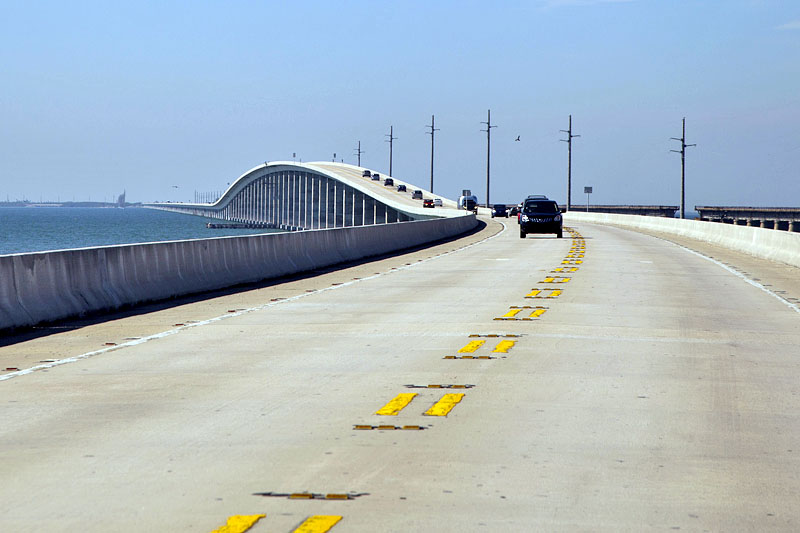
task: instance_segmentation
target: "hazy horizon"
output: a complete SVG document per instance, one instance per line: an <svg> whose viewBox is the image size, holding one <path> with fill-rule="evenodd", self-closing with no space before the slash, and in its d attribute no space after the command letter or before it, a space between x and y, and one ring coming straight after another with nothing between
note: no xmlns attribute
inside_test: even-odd
<svg viewBox="0 0 800 533"><path fill-rule="evenodd" d="M388 173L388 132L394 127L393 175L427 188L430 177L430 120L436 116L435 192L451 198L467 187L485 202L487 109L492 117L491 203L513 203L528 194L543 193L565 204L567 148L562 131L573 115L573 176L572 202L584 204L583 186L593 185L592 204L680 204L680 156L669 151L680 147L681 119L686 116L687 157L687 210L697 205L800 206L800 3L771 0L739 0L701 4L685 0L536 0L520 3L436 2L377 3L263 2L216 4L138 2L124 5L97 2L5 2L0 23L4 77L0 147L0 199L113 201L125 189L128 201L193 201L195 192L218 191L252 167L275 160L330 161L333 156L355 165L355 147L361 141L363 166Z"/></svg>

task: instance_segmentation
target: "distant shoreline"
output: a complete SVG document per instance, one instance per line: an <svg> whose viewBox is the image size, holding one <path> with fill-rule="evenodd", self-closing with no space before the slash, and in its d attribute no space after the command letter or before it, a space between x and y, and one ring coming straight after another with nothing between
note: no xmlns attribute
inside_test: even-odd
<svg viewBox="0 0 800 533"><path fill-rule="evenodd" d="M0 202L0 208L11 208L15 207L36 208L70 207L93 208L121 208L142 207L141 203L127 203L122 204L106 202L93 202L89 201L81 202L35 202L20 201L16 202Z"/></svg>

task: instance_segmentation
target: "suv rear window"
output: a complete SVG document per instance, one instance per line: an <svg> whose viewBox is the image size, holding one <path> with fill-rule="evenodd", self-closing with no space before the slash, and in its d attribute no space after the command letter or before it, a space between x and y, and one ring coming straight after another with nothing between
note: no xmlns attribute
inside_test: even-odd
<svg viewBox="0 0 800 533"><path fill-rule="evenodd" d="M525 211L530 211L540 213L551 213L553 214L558 213L558 209L557 204L553 201L526 201L524 208Z"/></svg>

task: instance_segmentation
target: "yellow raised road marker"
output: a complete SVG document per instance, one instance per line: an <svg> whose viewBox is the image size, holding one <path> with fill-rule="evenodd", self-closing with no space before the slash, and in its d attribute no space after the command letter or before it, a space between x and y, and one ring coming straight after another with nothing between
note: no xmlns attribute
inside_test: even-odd
<svg viewBox="0 0 800 533"><path fill-rule="evenodd" d="M212 531L212 533L243 533L250 529L255 523L266 516L265 514L259 514L257 515L235 515L228 518L226 525Z"/></svg>
<svg viewBox="0 0 800 533"><path fill-rule="evenodd" d="M514 318L517 314L521 312L522 308L512 308L505 314L500 318Z"/></svg>
<svg viewBox="0 0 800 533"><path fill-rule="evenodd" d="M557 289L546 288L542 289L534 289L532 292L525 296L525 298L534 299L553 299L559 296L564 291ZM545 296L541 294L548 290L550 292Z"/></svg>
<svg viewBox="0 0 800 533"><path fill-rule="evenodd" d="M376 415L395 416L413 400L417 393L401 393L375 413Z"/></svg>
<svg viewBox="0 0 800 533"><path fill-rule="evenodd" d="M475 337L482 337L495 338L499 337L506 338L517 338L521 336L522 335L516 334L471 334L468 336L472 338Z"/></svg>
<svg viewBox="0 0 800 533"><path fill-rule="evenodd" d="M484 340L477 340L475 341L471 341L465 346L458 350L458 353L472 353L478 350L486 341Z"/></svg>
<svg viewBox="0 0 800 533"><path fill-rule="evenodd" d="M293 531L293 533L324 533L328 531L342 519L342 516L330 515L315 515L308 518Z"/></svg>
<svg viewBox="0 0 800 533"><path fill-rule="evenodd" d="M429 416L446 416L453 409L455 405L459 403L465 395L464 393L451 393L445 395L428 410L423 414Z"/></svg>
<svg viewBox="0 0 800 533"><path fill-rule="evenodd" d="M508 353L508 350L512 348L515 344L515 341L510 341L506 340L500 342L494 349L491 353Z"/></svg>

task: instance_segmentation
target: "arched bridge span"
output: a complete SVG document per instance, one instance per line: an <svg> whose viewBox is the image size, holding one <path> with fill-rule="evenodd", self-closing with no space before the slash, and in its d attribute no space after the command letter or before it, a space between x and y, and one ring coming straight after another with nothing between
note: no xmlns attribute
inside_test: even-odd
<svg viewBox="0 0 800 533"><path fill-rule="evenodd" d="M406 192L397 192L396 185L406 183L396 180L393 186L385 186L383 176L379 181L363 176L363 168L341 163L313 163L274 162L261 165L247 172L234 181L219 199L212 203L153 203L147 207L208 217L228 222L291 230L336 228L410 221L449 216L458 216L462 214L454 209L454 202L445 199L446 208L423 209L421 199L411 199L411 193L416 187L408 183ZM428 191L423 191L424 198L434 198Z"/></svg>

